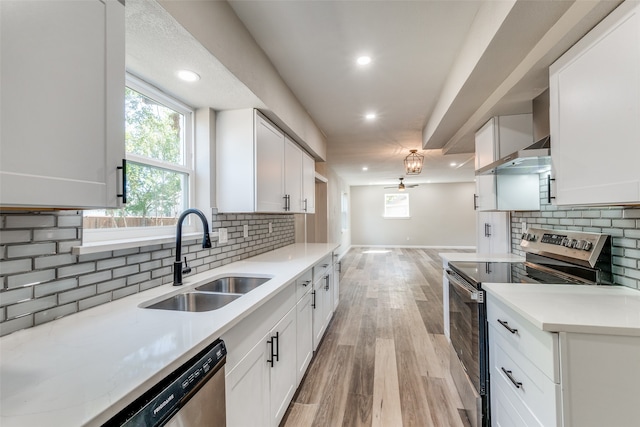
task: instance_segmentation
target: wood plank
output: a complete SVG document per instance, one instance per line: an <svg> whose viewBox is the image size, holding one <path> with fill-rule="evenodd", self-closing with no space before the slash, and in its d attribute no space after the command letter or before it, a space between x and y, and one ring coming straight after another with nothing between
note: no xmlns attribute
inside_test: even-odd
<svg viewBox="0 0 640 427"><path fill-rule="evenodd" d="M463 421L460 417L457 407L452 404L451 392L447 387L446 380L440 378L426 377L422 377L431 413L433 425L438 426L464 427Z"/></svg>
<svg viewBox="0 0 640 427"><path fill-rule="evenodd" d="M395 426L402 426L402 418L395 351L394 341L391 339L376 339L374 384L372 426L376 427Z"/></svg>
<svg viewBox="0 0 640 427"><path fill-rule="evenodd" d="M346 405L349 382L350 372L353 368L354 348L351 346L338 346L336 351L335 362L332 368L332 373L326 384L326 389L328 392L324 393L317 409L312 426L328 426L341 425L343 421Z"/></svg>
<svg viewBox="0 0 640 427"><path fill-rule="evenodd" d="M308 427L312 425L315 417L318 405L316 404L307 404L293 403L288 410L288 412L285 416L283 423L294 426L301 427Z"/></svg>
<svg viewBox="0 0 640 427"><path fill-rule="evenodd" d="M346 427L368 427L372 425L372 417L373 395L365 395L349 393L347 397L347 402L342 425Z"/></svg>

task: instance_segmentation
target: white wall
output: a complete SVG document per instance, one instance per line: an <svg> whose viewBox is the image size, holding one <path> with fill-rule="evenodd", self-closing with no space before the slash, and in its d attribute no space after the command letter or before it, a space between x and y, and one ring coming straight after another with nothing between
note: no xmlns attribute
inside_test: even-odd
<svg viewBox="0 0 640 427"><path fill-rule="evenodd" d="M337 251L341 258L351 246L351 229L342 230L341 211L341 205L342 193L347 193L347 197L350 201L350 188L329 166L325 171L328 182L328 222L327 227L328 241L331 242L341 243Z"/></svg>
<svg viewBox="0 0 640 427"><path fill-rule="evenodd" d="M397 192L394 190L376 186L363 186L351 187L351 245L411 246L450 247L475 247L476 221L473 206L474 183L450 183L448 184L423 184L418 187L405 190L410 196L410 219L383 219L384 194Z"/></svg>

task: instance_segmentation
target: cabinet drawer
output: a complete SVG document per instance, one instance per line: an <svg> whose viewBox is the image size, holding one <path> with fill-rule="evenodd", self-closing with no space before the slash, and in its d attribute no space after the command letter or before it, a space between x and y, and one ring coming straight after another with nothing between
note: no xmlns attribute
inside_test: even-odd
<svg viewBox="0 0 640 427"><path fill-rule="evenodd" d="M298 301L307 293L312 290L312 269L309 269L301 276L296 279L296 301Z"/></svg>
<svg viewBox="0 0 640 427"><path fill-rule="evenodd" d="M525 425L555 426L560 423L560 385L555 383L550 379L535 365L525 356L526 352L522 352L511 345L493 325L489 330L490 338L490 351L489 355L491 368L490 372L492 389L500 390L502 394L506 395L513 406L517 408L523 419L532 418Z"/></svg>
<svg viewBox="0 0 640 427"><path fill-rule="evenodd" d="M313 282L316 283L318 279L326 275L328 269L332 264L332 256L333 255L329 254L316 264L314 265L313 270Z"/></svg>
<svg viewBox="0 0 640 427"><path fill-rule="evenodd" d="M557 334L546 332L539 329L513 310L489 295L487 302L487 317L489 325L493 328L494 335L500 336L523 355L555 383L560 383L558 340Z"/></svg>

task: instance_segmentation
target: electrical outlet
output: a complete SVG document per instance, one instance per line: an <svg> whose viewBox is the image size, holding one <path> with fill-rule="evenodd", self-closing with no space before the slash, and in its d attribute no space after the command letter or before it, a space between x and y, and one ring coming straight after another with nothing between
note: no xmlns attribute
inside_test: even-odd
<svg viewBox="0 0 640 427"><path fill-rule="evenodd" d="M222 244L227 243L228 239L227 229L225 228L220 228L219 231L219 243Z"/></svg>
<svg viewBox="0 0 640 427"><path fill-rule="evenodd" d="M248 225L245 224L243 227L243 237L246 238L248 237L249 233L248 229Z"/></svg>
<svg viewBox="0 0 640 427"><path fill-rule="evenodd" d="M268 231L270 235L272 232L272 224L270 221L268 225Z"/></svg>
<svg viewBox="0 0 640 427"><path fill-rule="evenodd" d="M523 233L527 230L527 225L526 221L522 221L521 224L522 228L521 229Z"/></svg>

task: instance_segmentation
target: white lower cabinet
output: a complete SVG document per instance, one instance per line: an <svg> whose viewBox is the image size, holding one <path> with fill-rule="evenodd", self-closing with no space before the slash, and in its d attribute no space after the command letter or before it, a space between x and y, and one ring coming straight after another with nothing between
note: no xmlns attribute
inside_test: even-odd
<svg viewBox="0 0 640 427"><path fill-rule="evenodd" d="M296 307L297 323L297 359L296 357L297 371L296 378L297 386L301 382L313 356L313 315L312 300L313 296L309 286L309 291L299 300Z"/></svg>
<svg viewBox="0 0 640 427"><path fill-rule="evenodd" d="M297 338L296 331L296 315L297 311L294 307L276 326L271 332L267 341L268 347L267 352L270 352L268 360L270 377L270 408L271 426L277 426L282 419L297 387L297 370L296 357L297 349L296 342Z"/></svg>
<svg viewBox="0 0 640 427"><path fill-rule="evenodd" d="M279 425L313 357L313 353L325 332L333 312L332 287L331 277L334 267L327 262L331 260L331 254L301 275L276 295L222 336L228 349L226 371L226 393L227 425L231 427L274 427ZM313 277L317 278L312 287Z"/></svg>
<svg viewBox="0 0 640 427"><path fill-rule="evenodd" d="M637 426L640 415L638 400L640 393L640 337L634 336L542 331L520 314L495 297L491 292L487 292L487 317L489 325L489 341L491 420L493 426L595 427L602 426L630 427Z"/></svg>
<svg viewBox="0 0 640 427"><path fill-rule="evenodd" d="M511 252L510 223L510 212L476 212L477 228L476 234L477 242L476 252L486 254L498 253L503 254Z"/></svg>
<svg viewBox="0 0 640 427"><path fill-rule="evenodd" d="M339 303L340 274L341 265L337 254L334 254L334 260L332 276L332 301L333 311L335 312Z"/></svg>

